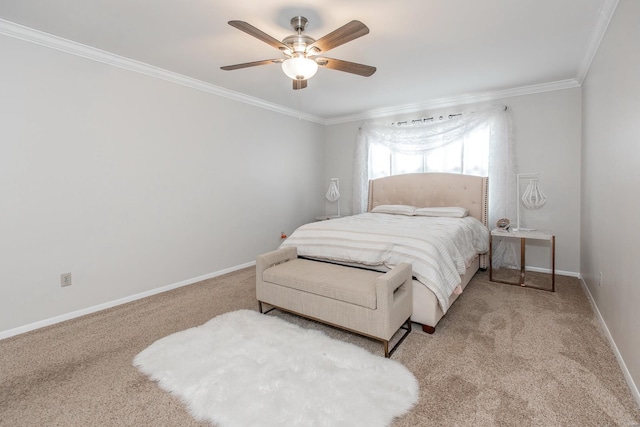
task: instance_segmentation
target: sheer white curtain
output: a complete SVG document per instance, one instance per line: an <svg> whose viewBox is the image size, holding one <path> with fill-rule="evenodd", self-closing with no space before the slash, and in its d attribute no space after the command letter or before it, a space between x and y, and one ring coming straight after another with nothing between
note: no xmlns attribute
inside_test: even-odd
<svg viewBox="0 0 640 427"><path fill-rule="evenodd" d="M515 218L516 208L515 182L517 167L516 163L514 135L510 110L503 105L497 105L480 111L464 114L453 119L400 127L387 124L366 123L360 129L356 146L354 161L353 196L353 213L360 213L366 211L366 204L370 166L369 155L371 143L388 147L391 151L409 154L425 154L431 151L459 141L482 126L489 126L489 157L488 166L489 188L489 228L493 228L499 218Z"/></svg>

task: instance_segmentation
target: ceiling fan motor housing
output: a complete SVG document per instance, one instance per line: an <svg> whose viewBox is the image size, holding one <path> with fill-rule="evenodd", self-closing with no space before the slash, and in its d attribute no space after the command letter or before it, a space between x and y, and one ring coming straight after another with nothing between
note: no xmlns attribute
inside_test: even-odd
<svg viewBox="0 0 640 427"><path fill-rule="evenodd" d="M290 47L292 52L298 52L305 53L307 46L308 46L315 42L315 39L306 35L300 35L292 35L287 37L283 39L282 43Z"/></svg>

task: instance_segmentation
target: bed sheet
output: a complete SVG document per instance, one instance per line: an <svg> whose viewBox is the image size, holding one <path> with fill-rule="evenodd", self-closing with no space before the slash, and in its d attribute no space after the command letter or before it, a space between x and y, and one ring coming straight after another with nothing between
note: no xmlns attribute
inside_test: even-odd
<svg viewBox="0 0 640 427"><path fill-rule="evenodd" d="M299 256L373 268L392 268L401 262L406 262L412 264L414 276L435 294L444 313L448 310L449 299L452 294L460 291L461 276L477 254L488 252L489 233L486 227L474 217L454 218L409 216L367 212L356 215L306 224L299 227L280 247L296 246Z"/></svg>

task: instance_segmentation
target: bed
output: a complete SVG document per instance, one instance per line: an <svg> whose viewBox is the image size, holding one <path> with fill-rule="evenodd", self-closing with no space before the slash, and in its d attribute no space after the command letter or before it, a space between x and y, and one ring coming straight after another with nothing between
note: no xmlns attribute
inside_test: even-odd
<svg viewBox="0 0 640 427"><path fill-rule="evenodd" d="M413 312L410 320L421 325L424 332L433 333L437 324L462 292L477 271L488 267L488 179L484 177L446 173L420 173L398 175L370 180L366 213L302 225L280 247L296 246L299 256L321 262L329 262L386 272L400 262L407 262L413 265ZM443 208L456 207L452 211L468 210L468 216L452 218L447 214L440 216ZM447 239L456 240L450 247Z"/></svg>

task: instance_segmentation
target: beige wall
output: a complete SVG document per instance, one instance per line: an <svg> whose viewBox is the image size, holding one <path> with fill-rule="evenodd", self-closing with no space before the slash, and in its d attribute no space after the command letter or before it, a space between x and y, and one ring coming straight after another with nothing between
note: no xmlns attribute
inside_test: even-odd
<svg viewBox="0 0 640 427"><path fill-rule="evenodd" d="M640 217L640 115L640 2L633 0L621 0L617 8L583 85L583 109L581 263L581 272L598 308L635 384L640 384L640 284L637 267L639 256L640 229L637 222ZM634 389L636 399L640 402L637 388ZM599 287L599 274L602 273L602 285Z"/></svg>
<svg viewBox="0 0 640 427"><path fill-rule="evenodd" d="M579 247L580 201L580 152L581 88L576 88L523 96L513 97L495 101L490 104L506 104L512 111L516 133L517 157L521 172L539 172L541 185L548 198L547 204L542 210L521 212L529 226L554 231L557 237L557 247L556 268L563 274L578 275L580 270ZM326 155L325 178L337 177L341 179L343 196L342 201L343 212L351 212L353 157L358 127L364 122L349 122L327 126L326 135ZM440 110L421 112L409 115L376 119L376 122L390 122L425 117L445 115L462 111L472 111L488 104L484 103ZM543 269L550 268L550 258L548 246L534 245L527 247L527 265Z"/></svg>
<svg viewBox="0 0 640 427"><path fill-rule="evenodd" d="M0 273L0 333L20 327L253 262L257 254L277 248L281 231L290 231L318 214L323 210L324 172L324 126L295 118L5 36L0 36L0 132ZM73 286L60 288L60 273L72 272Z"/></svg>

